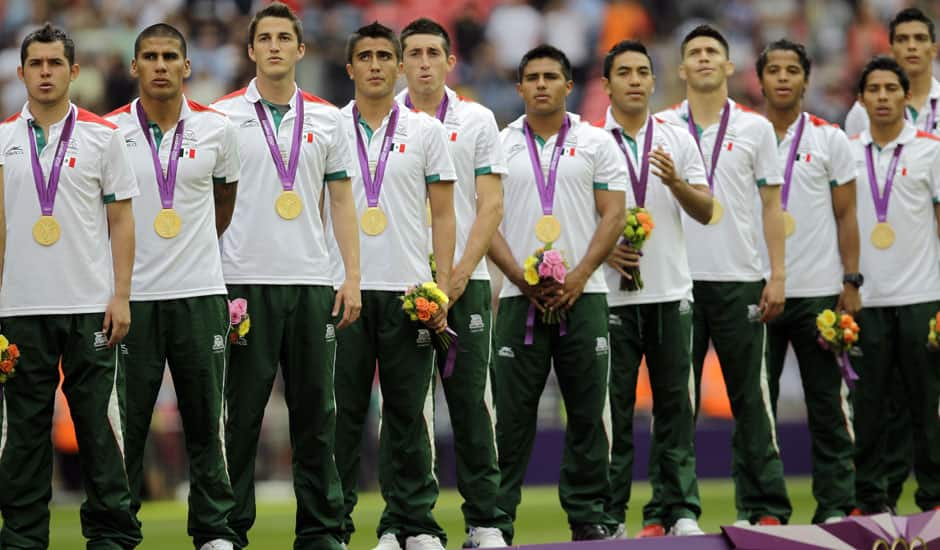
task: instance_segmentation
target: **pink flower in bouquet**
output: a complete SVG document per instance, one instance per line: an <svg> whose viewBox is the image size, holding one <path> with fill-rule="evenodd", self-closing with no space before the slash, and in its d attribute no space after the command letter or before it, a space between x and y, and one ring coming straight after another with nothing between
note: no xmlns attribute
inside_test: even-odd
<svg viewBox="0 0 940 550"><path fill-rule="evenodd" d="M543 259L543 260L539 265L538 271L541 278L550 278L553 274L552 265Z"/></svg>
<svg viewBox="0 0 940 550"><path fill-rule="evenodd" d="M552 277L559 283L564 284L567 271L566 267L562 264L557 264L552 267Z"/></svg>
<svg viewBox="0 0 940 550"><path fill-rule="evenodd" d="M230 321L232 325L238 325L247 313L247 300L243 298L237 298L230 301L229 306Z"/></svg>
<svg viewBox="0 0 940 550"><path fill-rule="evenodd" d="M544 252L542 260L543 260L543 264L547 264L553 267L557 265L564 266L564 260L561 254L557 249L551 249Z"/></svg>

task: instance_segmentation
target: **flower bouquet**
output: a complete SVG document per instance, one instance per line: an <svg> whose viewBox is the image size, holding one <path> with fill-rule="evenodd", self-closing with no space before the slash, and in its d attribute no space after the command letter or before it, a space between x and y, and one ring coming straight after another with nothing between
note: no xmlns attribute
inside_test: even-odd
<svg viewBox="0 0 940 550"><path fill-rule="evenodd" d="M930 319L929 324L929 330L927 340L927 346L930 351L936 351L940 350L940 334L938 334L938 324L940 324L940 311L938 311L934 318Z"/></svg>
<svg viewBox="0 0 940 550"><path fill-rule="evenodd" d="M237 298L228 302L231 327L229 334L230 343L236 343L239 339L244 337L250 330L250 320L247 311L247 300L243 298Z"/></svg>
<svg viewBox="0 0 940 550"><path fill-rule="evenodd" d="M626 224L624 228L622 244L626 244L639 251L650 236L655 225L649 212L644 207L633 207L628 210L626 217ZM621 276L620 285L620 290L634 291L642 289L644 286L639 267L630 267L629 271L631 278Z"/></svg>
<svg viewBox="0 0 940 550"><path fill-rule="evenodd" d="M20 353L16 344L11 344L5 336L0 335L0 384L6 383L7 380L15 376L16 372L15 366L20 356Z"/></svg>
<svg viewBox="0 0 940 550"><path fill-rule="evenodd" d="M435 282L427 282L410 287L400 299L403 303L402 308L412 321L427 322L447 304L449 300L446 294L439 288ZM433 334L433 340L436 348L448 355L442 377L447 378L452 374L457 348L457 334L449 327L445 327L444 331Z"/></svg>
<svg viewBox="0 0 940 550"><path fill-rule="evenodd" d="M857 347L859 336L860 328L852 316L846 313L838 314L827 308L816 317L816 324L819 335L817 341L822 348L833 352L838 360L843 377L850 388L854 387L854 383L859 377L852 368L849 357L862 355L861 349Z"/></svg>
<svg viewBox="0 0 940 550"><path fill-rule="evenodd" d="M524 265L524 274L525 280L531 287L542 283L553 282L564 285L569 266L562 253L558 250L547 245L537 249L533 254L526 258ZM549 325L556 324L565 319L567 313L563 310L547 309L542 316L542 322Z"/></svg>

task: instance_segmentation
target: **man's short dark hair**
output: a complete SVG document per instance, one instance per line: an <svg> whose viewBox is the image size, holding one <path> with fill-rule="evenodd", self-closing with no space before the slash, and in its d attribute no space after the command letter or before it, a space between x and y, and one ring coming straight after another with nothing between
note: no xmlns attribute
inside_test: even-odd
<svg viewBox="0 0 940 550"><path fill-rule="evenodd" d="M869 61L865 66L862 71L858 84L857 92L861 95L866 87L868 76L874 71L887 71L894 72L898 77L901 86L906 95L910 89L910 83L909 78L901 66L893 58L885 56L876 56Z"/></svg>
<svg viewBox="0 0 940 550"><path fill-rule="evenodd" d="M795 53L804 72L805 78L809 79L811 68L811 62L803 45L786 39L780 39L767 45L760 54L756 63L756 70L758 79L762 78L764 70L768 62L769 53L773 51L790 51Z"/></svg>
<svg viewBox="0 0 940 550"><path fill-rule="evenodd" d="M605 78L610 78L610 74L613 68L613 64L616 57L625 52L636 52L644 55L648 58L651 74L653 71L653 62L645 46L641 42L630 40L623 40L612 47L605 56L603 64L603 74Z"/></svg>
<svg viewBox="0 0 940 550"><path fill-rule="evenodd" d="M28 34L24 39L21 45L21 65L24 65L27 58L28 48L33 42L46 43L62 42L65 56L70 66L75 64L75 48L74 43L62 29L53 26L47 22L44 26Z"/></svg>
<svg viewBox="0 0 940 550"><path fill-rule="evenodd" d="M525 67L532 61L536 59L547 58L557 61L561 66L563 75L567 81L572 80L572 70L570 62L567 56L559 49L547 44L542 44L528 51L522 58L518 67L518 81L522 83Z"/></svg>
<svg viewBox="0 0 940 550"><path fill-rule="evenodd" d="M684 58L686 45L692 40L699 37L706 37L714 39L722 45L725 51L726 58L730 56L729 44L723 35L715 28L707 24L702 24L691 30L684 38L680 46L681 57Z"/></svg>
<svg viewBox="0 0 940 550"><path fill-rule="evenodd" d="M396 57L399 62L402 58L402 46L396 34L390 28L383 25L377 21L359 28L348 38L346 49L346 57L347 63L351 64L355 47L360 41L366 38L383 39L387 40L392 44Z"/></svg>
<svg viewBox="0 0 940 550"><path fill-rule="evenodd" d="M261 19L268 17L275 17L289 20L292 24L298 43L303 42L303 34L302 23L298 16L285 4L279 1L275 1L256 13L249 24L248 44L253 45L254 40L257 30L257 26Z"/></svg>
<svg viewBox="0 0 940 550"><path fill-rule="evenodd" d="M134 57L136 58L140 52L142 42L147 39L152 38L171 38L179 41L183 58L186 58L187 52L187 44L185 39L181 32L173 26L166 23L157 23L146 28L139 34L134 43Z"/></svg>
<svg viewBox="0 0 940 550"><path fill-rule="evenodd" d="M444 49L446 55L450 55L451 51L451 43L449 35L444 27L435 21L428 18L422 17L411 22L403 29L400 35L400 40L403 50L407 38L417 34L424 34L437 36L443 39Z"/></svg>
<svg viewBox="0 0 940 550"><path fill-rule="evenodd" d="M931 42L936 42L934 22L922 12L919 8L911 7L898 12L889 24L889 38L891 43L894 43L896 27L900 24L911 22L920 22L926 25Z"/></svg>

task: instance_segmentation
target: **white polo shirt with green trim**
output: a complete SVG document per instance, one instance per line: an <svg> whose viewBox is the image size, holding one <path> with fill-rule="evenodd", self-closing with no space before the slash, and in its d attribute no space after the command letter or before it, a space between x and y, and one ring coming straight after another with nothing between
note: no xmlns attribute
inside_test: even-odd
<svg viewBox="0 0 940 550"><path fill-rule="evenodd" d="M499 143L499 130L491 110L461 96L449 88L445 87L448 103L444 124L449 153L457 174L456 186L454 190L454 205L457 222L457 234L454 258L456 264L463 255L476 215L476 176L491 174L506 174L505 163ZM485 258L475 268L471 276L472 280L490 280ZM407 89L399 93L396 98L403 106Z"/></svg>
<svg viewBox="0 0 940 550"><path fill-rule="evenodd" d="M325 182L348 178L354 161L342 130L342 118L337 107L322 99L302 91L304 114L299 164L293 190L301 196L303 207L299 217L290 220L279 217L274 205L283 188L255 110L255 103L262 102L272 125L284 164L288 164L294 126L297 121L295 100L288 106L275 106L263 101L253 79L248 87L217 100L211 107L227 115L237 130L241 175L232 222L221 238L222 267L226 284L323 285L332 285L330 259L319 205L322 199L329 203Z"/></svg>
<svg viewBox="0 0 940 550"><path fill-rule="evenodd" d="M639 264L645 288L637 291L620 290L621 274L606 264L604 270L609 291L608 302L611 307L630 305L692 300L692 281L688 263L682 218L682 209L671 190L653 173L654 169L650 164L645 203L655 225L653 232L642 248L643 254ZM672 157L679 178L692 185L708 185L703 163L693 138L685 130L652 116L653 124L652 152L660 148ZM638 132L635 139L625 134L608 109L603 127L609 133L615 130L621 133L624 146L631 158L637 177L641 178L642 154L648 137L645 124ZM637 203L632 185L627 184L627 208L636 207ZM622 163L627 161L621 152Z"/></svg>
<svg viewBox="0 0 940 550"><path fill-rule="evenodd" d="M776 139L772 124L763 116L734 102L729 100L731 112L717 167L714 173L714 195L722 205L724 217L715 225L703 225L684 214L684 222L692 280L735 282L755 282L764 279L761 252L766 246L763 238L762 213L756 206L760 204L759 187L766 185L782 185L783 175L777 155ZM706 170L711 170L711 156L719 125L715 124L700 131L701 149ZM688 102L684 102L656 115L687 130Z"/></svg>
<svg viewBox="0 0 940 550"><path fill-rule="evenodd" d="M71 104L77 116L72 136L66 151L52 213L62 229L60 239L49 247L38 244L32 236L32 228L42 214L31 167L28 126L34 122L27 104L20 112L0 124L0 147L4 176L4 204L7 228L6 250L0 299L0 317L33 315L76 314L104 312L113 294L113 267L110 247L106 204L138 196L138 187L121 134L115 124ZM46 183L51 173L53 159L67 116L49 127L48 135L34 125L39 159Z"/></svg>
<svg viewBox="0 0 940 550"><path fill-rule="evenodd" d="M387 219L387 226L381 234L371 236L362 231L358 220L368 206L364 185L357 161L352 173L352 185L359 229L361 271L361 290L404 292L409 286L432 280L427 256L432 247L426 223L428 185L450 185L457 179L454 167L447 150L447 138L443 124L434 118L399 105L399 116L387 162L378 202ZM350 149L355 151L357 146L356 123L366 144L370 169L374 175L389 119L387 114L378 128L370 128L364 120L354 121L352 100L342 110L343 126ZM340 252L334 238L330 239L331 253L334 260L334 281L339 285L345 278Z"/></svg>
<svg viewBox="0 0 940 550"><path fill-rule="evenodd" d="M930 90L924 104L918 109L906 105L906 113L905 120L919 130L934 134L940 133L940 83L936 78L932 78ZM845 132L851 136L861 133L869 128L869 120L868 115L864 107L859 101L855 101L852 107L845 117ZM931 100L935 100L937 104L937 111L932 125L928 128L931 108Z"/></svg>
<svg viewBox="0 0 940 550"><path fill-rule="evenodd" d="M856 170L848 138L836 125L808 113L801 113L806 120L795 159L788 201L788 210L796 221L796 230L786 241L786 298L804 298L836 295L841 292L844 271L838 244L837 223L833 212L832 189L855 180ZM788 129L785 137L778 145L778 156L784 170L799 118ZM769 263L765 261L765 272L769 278L770 270Z"/></svg>
<svg viewBox="0 0 940 550"><path fill-rule="evenodd" d="M553 214L561 224L561 235L552 247L561 250L571 269L578 265L587 251L600 219L596 206L594 190L606 190L625 193L628 183L627 168L622 154L611 134L584 121L576 114L568 113L571 125L565 140L563 152L559 160L553 207ZM535 235L535 225L543 215L539 194L526 142L522 115L500 133L500 139L507 163L508 174L503 177L504 199L504 216L500 226L501 233L507 242L518 265L524 265L525 259L544 245ZM550 163L557 135L543 142L538 138L541 166L547 182ZM591 274L584 288L585 293L607 293L608 289L602 268ZM518 296L522 293L512 282L505 280L500 294L501 298Z"/></svg>
<svg viewBox="0 0 940 550"><path fill-rule="evenodd" d="M235 183L239 178L238 142L234 127L225 115L183 97L180 118L184 122L181 148L177 151L171 151L178 124L164 134L156 124L151 122L148 129L157 148L162 168L165 174L171 154L178 156L178 162L173 207L182 220L180 234L170 239L159 237L152 223L163 207L150 148L140 126L137 114L138 98L105 117L119 126L142 194L133 202L136 232L135 260L131 294L131 301L176 299L198 296L227 294L222 271L215 220L213 185Z"/></svg>
<svg viewBox="0 0 940 550"><path fill-rule="evenodd" d="M935 206L940 200L940 138L917 130L912 125L906 125L896 140L881 148L873 146L874 169L880 193L884 190L888 167L898 143L904 146L897 165L887 210L887 221L892 227L896 236L893 246L880 250L871 243L870 235L878 221L867 173L865 148L872 140L868 130L850 140L857 173L857 206L860 237L860 270L866 278L860 291L864 307L901 306L940 300L940 241L938 237Z"/></svg>

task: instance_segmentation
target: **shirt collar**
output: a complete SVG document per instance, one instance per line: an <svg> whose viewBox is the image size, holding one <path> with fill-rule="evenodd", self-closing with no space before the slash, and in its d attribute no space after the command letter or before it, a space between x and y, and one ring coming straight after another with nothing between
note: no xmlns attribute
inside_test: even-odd
<svg viewBox="0 0 940 550"><path fill-rule="evenodd" d="M249 103L256 103L262 99L260 92L258 91L256 83L258 77L254 77L250 82L246 89L244 96ZM297 90L298 89L296 83L294 85L294 91L292 94L292 99L290 103L292 111L294 108L294 103L296 102Z"/></svg>
<svg viewBox="0 0 940 550"><path fill-rule="evenodd" d="M69 110L64 117L50 126L50 133L54 130L62 126L70 113L78 109L71 101L69 104ZM35 118L29 109L29 103L26 101L21 111L21 116L29 125Z"/></svg>
<svg viewBox="0 0 940 550"><path fill-rule="evenodd" d="M881 150L891 150L899 144L906 145L915 139L918 131L917 129L909 124L905 124L901 132L896 139L885 145L887 146L881 148ZM864 147L873 142L869 128L860 133L859 140Z"/></svg>
<svg viewBox="0 0 940 550"><path fill-rule="evenodd" d="M681 118L685 121L687 121L689 117L689 106L687 98L679 106L678 111ZM726 101L726 106L730 111L729 117L729 121L734 116L736 103L734 100L728 97Z"/></svg>
<svg viewBox="0 0 940 550"><path fill-rule="evenodd" d="M194 113L189 105L189 101L185 94L182 97L182 101L179 120L186 120ZM130 109L131 116L136 120L137 116L137 106L141 98L137 97L131 102ZM148 122L150 122L149 117L148 118Z"/></svg>
<svg viewBox="0 0 940 550"><path fill-rule="evenodd" d="M460 99L456 92L445 85L444 90L445 95L448 99L448 107L445 116L445 121L453 111L457 103ZM406 87L396 95L396 101L405 106L405 99L408 94L408 90Z"/></svg>
<svg viewBox="0 0 940 550"><path fill-rule="evenodd" d="M569 133L579 124L581 119L579 115L569 112L565 112L569 118L570 122L570 126ZM520 131L523 131L523 124L525 120L525 115L522 115L514 121L507 126Z"/></svg>
<svg viewBox="0 0 940 550"><path fill-rule="evenodd" d="M940 82L935 78L931 78L931 87L928 95L928 99L940 99Z"/></svg>
<svg viewBox="0 0 940 550"><path fill-rule="evenodd" d="M619 122L617 122L612 113L612 108L608 107L605 117L604 128L606 130L619 129L622 133L623 129ZM648 111L646 120L637 133L634 139L638 141L643 135L644 137L651 115ZM654 120L654 125L655 123L655 117Z"/></svg>

